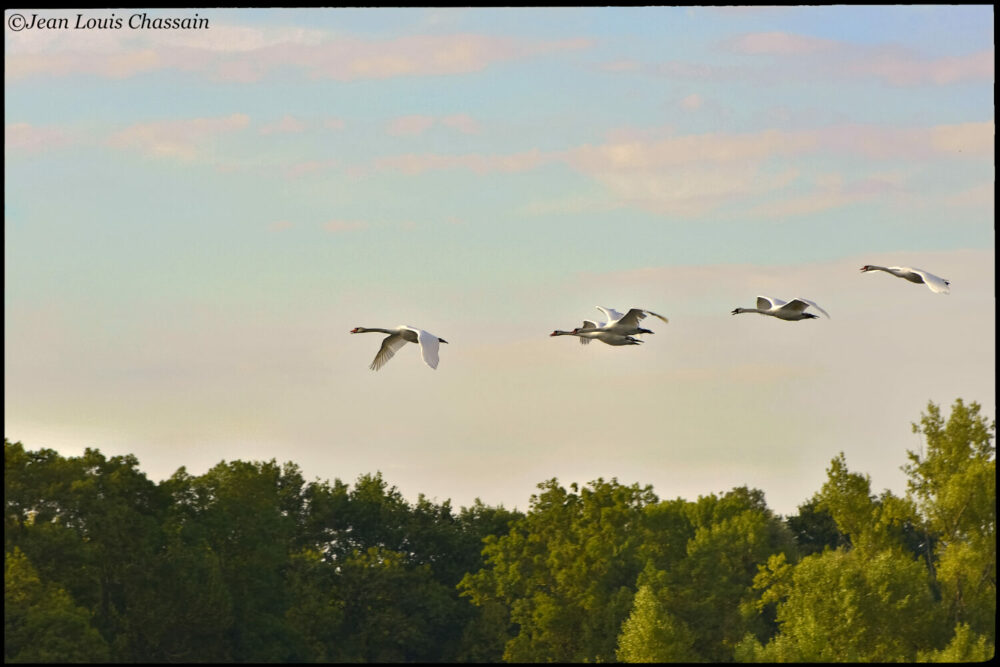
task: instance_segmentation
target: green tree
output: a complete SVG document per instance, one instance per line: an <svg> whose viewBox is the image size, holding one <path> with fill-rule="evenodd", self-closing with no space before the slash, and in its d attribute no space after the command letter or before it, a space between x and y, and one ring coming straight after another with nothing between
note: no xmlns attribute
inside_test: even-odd
<svg viewBox="0 0 1000 667"><path fill-rule="evenodd" d="M946 662L950 663L969 662L988 662L995 659L995 645L984 636L975 634L966 623L956 626L953 638L945 648L937 651L918 651L917 662Z"/></svg>
<svg viewBox="0 0 1000 667"><path fill-rule="evenodd" d="M849 539L837 529L837 525L829 511L818 507L820 500L814 497L798 506L798 514L786 518L785 522L794 535L800 554L804 556L821 552L827 548L835 548L849 545Z"/></svg>
<svg viewBox="0 0 1000 667"><path fill-rule="evenodd" d="M909 499L897 497L887 490L878 496L871 493L869 475L849 472L843 452L831 461L831 466L827 469L828 479L812 502L817 510L828 512L836 524L838 532L845 536L850 547L871 551L889 548L904 548L911 552L919 552L912 539L915 532L914 526L919 523L917 508Z"/></svg>
<svg viewBox="0 0 1000 667"><path fill-rule="evenodd" d="M650 585L644 585L639 588L634 600L632 611L622 628L617 655L618 661L633 663L668 662L701 662L701 657L694 649L695 636L685 623L669 612L667 605L663 604Z"/></svg>
<svg viewBox="0 0 1000 667"><path fill-rule="evenodd" d="M457 623L451 589L435 581L428 565L409 567L403 554L371 546L365 553L356 553L340 562L331 595L342 611L339 639L332 652L334 662L440 662L454 649L451 644L462 628Z"/></svg>
<svg viewBox="0 0 1000 667"><path fill-rule="evenodd" d="M108 643L115 659L140 660L145 656L132 652L132 639L141 626L131 625L132 612L147 609L156 589L150 586L149 575L164 544L159 525L169 500L139 469L134 455L108 457L89 447L81 457L64 458L49 449L26 453L21 445L5 442L6 522L13 534L7 536L8 544L16 544L28 557L42 579L66 590L72 598L93 612L93 624Z"/></svg>
<svg viewBox="0 0 1000 667"><path fill-rule="evenodd" d="M782 662L886 662L913 661L919 648L931 644L941 620L929 588L927 571L923 564L899 549L871 552L839 549L806 557L791 569L791 582L781 562L773 561L757 580L757 587L780 586L773 594L782 599L776 612L781 632L764 647L755 637L746 637L735 652L736 658L745 661Z"/></svg>
<svg viewBox="0 0 1000 667"><path fill-rule="evenodd" d="M268 462L222 462L200 477L189 477L182 471L173 477L168 487L175 500L176 512L171 515L170 528L182 543L203 551L202 576L220 579L227 595L215 595L203 600L206 610L214 607L222 613L219 620L225 627L226 654L234 661L288 661L300 659L302 648L298 636L288 625L286 614L292 603L285 586L297 537L304 524L303 480L297 466L290 463L280 466L272 459Z"/></svg>
<svg viewBox="0 0 1000 667"><path fill-rule="evenodd" d="M109 658L108 644L91 625L89 611L76 605L65 590L50 583L43 583L35 569L21 550L15 546L14 551L5 553L5 585L4 608L5 622L4 655L5 662L51 663L56 662L102 662Z"/></svg>
<svg viewBox="0 0 1000 667"><path fill-rule="evenodd" d="M663 661L678 660L678 656L715 662L732 660L734 648L748 631L759 638L769 636L774 630L770 609L763 613L752 605L757 596L751 587L759 566L775 553L795 554L795 545L790 530L767 508L762 491L739 487L721 496L704 496L693 502L668 504L662 511L675 516L673 521L660 520L673 526L672 534L664 538L668 545L653 547L650 552L661 556L649 559L638 581L639 587L648 586L658 605L643 609L647 629L659 613L662 625L680 642L665 651L656 644L643 648L640 639L666 636L648 630L639 634L640 625L633 625L631 634L620 637L619 646L628 646L628 655L659 655ZM688 527L677 520L678 509L686 518ZM689 535L685 543L678 544L678 537Z"/></svg>
<svg viewBox="0 0 1000 667"><path fill-rule="evenodd" d="M503 658L510 661L614 661L618 632L630 610L636 578L643 565L637 553L642 541L643 508L657 500L649 487L627 486L599 479L580 490L574 483L569 492L553 479L538 486L543 492L532 496L530 512L513 523L507 536L487 539L484 551L487 567L465 576L459 587L478 607L497 603L509 610L510 636Z"/></svg>
<svg viewBox="0 0 1000 667"><path fill-rule="evenodd" d="M994 434L996 425L980 415L980 405L974 402L967 405L958 398L946 423L938 405L930 403L919 424L913 424L914 432L922 434L926 442L926 453L907 452L911 463L903 467L909 476L909 490L926 520L926 530L937 538L931 563L952 623L967 623L973 633L987 637L991 643L995 643L996 611L996 487Z"/></svg>

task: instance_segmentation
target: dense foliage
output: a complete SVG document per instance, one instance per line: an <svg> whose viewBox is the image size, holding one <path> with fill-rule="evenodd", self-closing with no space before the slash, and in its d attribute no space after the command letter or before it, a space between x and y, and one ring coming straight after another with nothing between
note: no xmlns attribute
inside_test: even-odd
<svg viewBox="0 0 1000 667"><path fill-rule="evenodd" d="M133 456L106 457L95 449L73 458L5 441L5 662L122 662L354 662L961 661L983 661L994 655L996 596L995 426L959 398L946 421L933 402L913 429L924 437L924 452L909 454L907 495L872 494L867 476L849 471L843 454L832 460L825 485L791 517L781 518L767 508L762 491L742 487L692 500L659 500L651 488L600 479L566 489L553 479L540 484L526 514L477 503L457 510L422 497L410 504L378 474L361 476L353 485L304 480L294 463L226 461L197 477L181 469L159 485L145 478Z"/></svg>

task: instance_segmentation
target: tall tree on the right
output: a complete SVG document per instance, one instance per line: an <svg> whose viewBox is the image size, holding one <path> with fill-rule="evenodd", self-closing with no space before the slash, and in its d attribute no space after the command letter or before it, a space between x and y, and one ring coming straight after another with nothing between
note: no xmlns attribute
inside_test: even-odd
<svg viewBox="0 0 1000 667"><path fill-rule="evenodd" d="M922 453L907 452L911 463L902 468L909 476L908 486L925 522L925 530L937 542L928 558L952 625L967 624L970 631L995 643L996 609L996 513L995 424L980 414L981 406L974 401L967 405L959 397L952 406L952 412L946 422L938 406L930 401L919 423L913 424L913 431L922 435L926 444Z"/></svg>

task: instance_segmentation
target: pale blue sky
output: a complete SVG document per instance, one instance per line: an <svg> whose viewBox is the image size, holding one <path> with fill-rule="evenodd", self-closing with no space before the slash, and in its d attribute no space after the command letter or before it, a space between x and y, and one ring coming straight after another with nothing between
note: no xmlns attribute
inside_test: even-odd
<svg viewBox="0 0 1000 667"><path fill-rule="evenodd" d="M525 507L536 482L555 476L568 483L602 476L652 484L662 497L689 497L746 484L762 488L776 511L790 513L822 483L824 466L840 451L879 488L901 489L905 449L918 447L908 429L929 399L948 405L957 396L995 405L993 8L989 6L784 7L780 8L631 8L260 10L161 10L149 16L209 18L208 30L12 30L12 16L74 17L77 12L8 11L5 15L5 435L30 447L135 453L151 478L163 478L184 464L195 474L224 458L294 460L312 477L345 480L379 469L406 494ZM594 306L647 307L670 317L643 346L617 349L546 336L597 315ZM378 374L367 370L379 338L346 334L353 326L388 327L406 322L450 340L434 372L406 348ZM832 320L790 323L728 313L759 295L812 298L831 312ZM888 276L857 273L863 263L915 265L953 280L948 297ZM86 10L83 17L110 18L111 11Z"/></svg>

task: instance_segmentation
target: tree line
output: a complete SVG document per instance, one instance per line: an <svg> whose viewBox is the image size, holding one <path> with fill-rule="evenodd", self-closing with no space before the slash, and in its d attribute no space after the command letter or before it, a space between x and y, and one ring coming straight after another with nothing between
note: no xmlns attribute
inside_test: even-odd
<svg viewBox="0 0 1000 667"><path fill-rule="evenodd" d="M525 513L481 503L459 509L421 497L411 504L378 473L360 476L353 485L305 480L294 463L223 461L200 477L181 469L159 484L146 479L132 455L107 457L94 448L74 458L5 441L5 662L613 662L984 661L995 655L996 576L995 425L980 414L980 405L957 399L947 420L932 402L913 429L923 437L923 452L908 452L906 494L872 493L869 476L849 470L843 453L831 461L825 484L791 516L781 517L767 508L762 491L743 487L690 500L660 500L650 487L597 479L584 486L543 481Z"/></svg>

